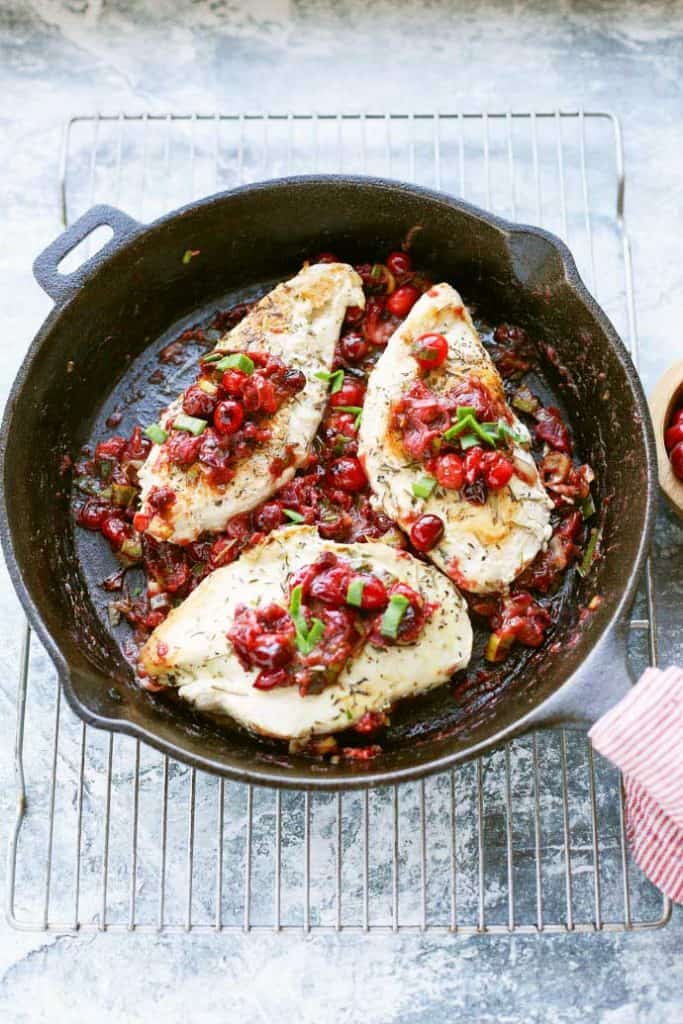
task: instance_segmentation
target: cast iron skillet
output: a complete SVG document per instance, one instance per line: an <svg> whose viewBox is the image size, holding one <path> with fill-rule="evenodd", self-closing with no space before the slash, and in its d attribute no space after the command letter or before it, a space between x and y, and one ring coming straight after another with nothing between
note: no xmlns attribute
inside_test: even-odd
<svg viewBox="0 0 683 1024"><path fill-rule="evenodd" d="M582 284L569 251L559 240L541 230L509 224L449 196L389 181L346 177L308 177L272 181L207 198L145 227L111 206L93 207L38 257L33 272L56 305L30 348L13 387L2 425L2 542L13 581L30 621L53 659L71 707L91 725L130 734L196 767L255 783L336 789L414 778L485 751L509 737L544 724L590 724L628 689L625 621L649 541L654 496L653 441L645 400L633 365L615 331ZM60 463L63 454L106 432L103 421L117 403L127 401L154 361L154 352L182 326L293 274L309 254L330 249L352 263L393 250L415 224L414 260L440 280L450 280L491 324L506 320L524 326L533 338L554 346L543 372L567 409L579 450L597 471L595 488L605 555L585 582L578 579L563 609L553 651L526 652L506 679L464 715L446 689L401 707L382 755L363 770L353 765L320 763L289 755L234 728L219 729L182 706L141 692L107 622L99 580L114 567L102 539L74 529ZM110 225L114 237L95 257L67 277L57 271L60 260L98 225ZM578 610L596 593L603 597L599 608L577 627ZM143 400L120 426L122 430L147 414ZM199 256L183 263L185 250L200 250Z"/></svg>

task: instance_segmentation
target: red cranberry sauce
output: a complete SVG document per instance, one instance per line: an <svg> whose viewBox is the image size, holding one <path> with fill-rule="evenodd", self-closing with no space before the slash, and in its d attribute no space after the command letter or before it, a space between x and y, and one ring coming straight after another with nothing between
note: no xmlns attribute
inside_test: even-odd
<svg viewBox="0 0 683 1024"><path fill-rule="evenodd" d="M370 504L370 492L358 454L357 437L367 377L409 305L432 286L432 281L414 267L409 252L389 252L384 262L357 265L366 293L366 308L348 308L332 368L339 375L308 460L288 484L251 513L238 516L222 532L183 546L157 542L144 533L145 517L136 518L139 489L136 475L152 445L137 426L129 438L115 434L73 463L64 459L64 472L73 471L76 522L105 536L123 567L102 583L112 593L114 609L132 624L140 641L209 573L230 562L270 532L293 521L316 525L323 538L345 542L379 539L394 525ZM183 414L208 423L200 435L173 429L165 446L179 465L197 465L217 483L231 479L237 460L268 438L268 417L304 385L303 377L269 356L249 353L255 365L250 375L236 367L221 373L204 358L199 375L183 395ZM458 441L444 442L441 437L462 405L473 408L480 423L506 417L483 383L472 377L443 396L427 386L448 355L438 334L416 339L414 354L422 377L394 409L393 424L408 451L442 487L459 491L472 502L484 502L489 491L503 485L511 466L504 447L474 446L464 451ZM591 467L573 465L568 431L556 409L543 406L517 379L533 367L536 352L522 329L503 323L494 333L491 350L516 412L530 416L542 478L556 505L554 533L547 550L541 553L517 583L525 593L552 594L579 555L586 533L577 507L590 495ZM253 303L242 303L217 313L206 326L188 329L163 349L150 383L162 382L165 365L185 361L190 342L208 346L247 315ZM367 631L378 610L330 605L311 595L307 600L318 610L339 613L335 628L326 622L325 638L356 636L343 625L349 615ZM150 493L150 507L162 517L176 500L171 488L161 486ZM139 564L148 578L142 594L128 591L124 571ZM438 542L438 523L426 523L413 547L421 551ZM256 623L257 631L279 636L288 629L276 616ZM420 615L419 594L402 620L399 638ZM270 469L278 476L292 455L283 450ZM515 643L537 638L537 630L516 628ZM291 674L289 668L262 669L265 685L278 685L266 672ZM494 598L488 615L498 614L501 598ZM297 672L306 669L295 644ZM514 618L525 618L518 600ZM543 624L529 603L537 627ZM373 587L364 587L366 602Z"/></svg>
<svg viewBox="0 0 683 1024"><path fill-rule="evenodd" d="M279 358L270 354L250 351L242 369L239 365L226 370L216 369L217 364L204 358L198 379L186 389L181 403L184 416L207 423L204 428L198 423L196 435L183 429L173 429L173 423L164 450L169 461L183 467L197 464L214 485L225 484L233 478L237 464L250 455L255 447L268 441L271 436L269 420L289 398L301 391L305 385L305 376L301 371L290 368ZM181 423L177 416L174 423Z"/></svg>
<svg viewBox="0 0 683 1024"><path fill-rule="evenodd" d="M292 575L288 583L289 609L274 604L254 609L240 604L236 610L234 621L227 634L244 668L261 670L253 684L257 689L268 690L278 686L297 686L300 696L319 692L336 679L348 661L367 639L381 647L391 643L410 643L416 640L433 608L413 589L395 581L385 580L364 568L356 569L349 562L326 551L316 562L302 568ZM409 601L395 637L387 637L382 632L383 614L393 594L403 594Z"/></svg>

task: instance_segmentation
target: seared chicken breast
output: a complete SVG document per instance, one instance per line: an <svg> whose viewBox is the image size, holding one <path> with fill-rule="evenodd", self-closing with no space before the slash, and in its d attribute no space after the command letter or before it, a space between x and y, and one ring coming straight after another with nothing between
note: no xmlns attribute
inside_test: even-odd
<svg viewBox="0 0 683 1024"><path fill-rule="evenodd" d="M238 354L275 357L288 378L298 377L297 389L268 417L262 416L256 425L260 431L243 441L249 453L235 460L234 470L225 471L225 437L216 439L210 410L206 422L196 416L182 416L188 405L185 394L161 414L155 443L139 473L142 503L135 524L157 540L184 543L193 541L203 532L219 532L235 516L253 509L289 480L305 459L324 410L329 386L323 376L331 369L335 347L348 306L365 306L361 280L349 264L332 263L311 265L261 299L247 317L221 339L203 365L219 366L221 355ZM196 448L208 438L209 450L198 455L193 450L192 431L204 429L205 439L197 439ZM235 363L238 373L251 361ZM223 425L227 433L233 426L223 416ZM210 468L218 464L223 475ZM179 429L191 433L179 437Z"/></svg>
<svg viewBox="0 0 683 1024"><path fill-rule="evenodd" d="M507 406L502 381L478 334L458 292L446 283L435 286L422 296L389 341L369 380L360 429L359 449L376 501L383 511L407 531L424 515L438 516L443 524L443 534L427 556L463 589L477 593L504 591L532 560L551 537L550 514L552 504L540 480L532 457L525 447L530 434ZM454 489L436 484L429 494L420 483L429 471L424 461L409 454L396 428L396 405L417 386L427 388L423 393L437 397L463 393L463 406L472 405L467 395L480 392L508 430L507 453L516 470L506 484L496 489L482 489L483 500L472 500L462 488ZM438 334L448 343L439 340L439 367L426 373L415 358L415 342L428 334Z"/></svg>
<svg viewBox="0 0 683 1024"><path fill-rule="evenodd" d="M278 738L301 740L350 728L367 712L381 711L400 699L422 693L447 681L452 673L468 664L472 645L472 632L463 598L449 580L435 568L405 552L379 542L339 544L321 539L314 527L292 526L270 534L263 542L243 554L239 560L212 573L154 632L141 651L141 671L155 681L176 687L180 696L202 711L231 717L256 733ZM286 610L291 599L292 576L329 554L361 572L372 573L399 588L406 585L428 602L426 617L417 636L404 643L375 643L371 632L355 648L333 681L318 692L308 692L303 697L297 685L278 685L271 689L258 689L259 667L246 667L228 634L237 617L277 606Z"/></svg>

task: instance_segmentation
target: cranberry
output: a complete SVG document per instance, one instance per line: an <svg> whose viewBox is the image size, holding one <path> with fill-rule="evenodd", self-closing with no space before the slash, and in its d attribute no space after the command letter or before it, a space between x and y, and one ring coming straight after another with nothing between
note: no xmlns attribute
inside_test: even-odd
<svg viewBox="0 0 683 1024"><path fill-rule="evenodd" d="M406 317L421 294L418 289L412 285L404 285L392 292L387 301L387 309L391 314L401 318Z"/></svg>
<svg viewBox="0 0 683 1024"><path fill-rule="evenodd" d="M167 453L170 462L182 466L191 465L196 461L203 442L201 435L196 437L184 432L178 431L173 433L168 442L167 447Z"/></svg>
<svg viewBox="0 0 683 1024"><path fill-rule="evenodd" d="M77 515L77 520L80 525L91 530L100 530L104 519L108 512L108 506L104 503L90 497L81 508Z"/></svg>
<svg viewBox="0 0 683 1024"><path fill-rule="evenodd" d="M400 277L411 272L412 268L412 261L409 254L400 251L396 251L389 254L386 261L386 265L393 275Z"/></svg>
<svg viewBox="0 0 683 1024"><path fill-rule="evenodd" d="M683 442L679 442L670 452L669 455L673 471L675 475L678 479L683 481Z"/></svg>
<svg viewBox="0 0 683 1024"><path fill-rule="evenodd" d="M263 505L253 513L254 526L256 530L267 533L281 525L285 519L280 505L276 502L270 502Z"/></svg>
<svg viewBox="0 0 683 1024"><path fill-rule="evenodd" d="M310 596L334 607L345 606L348 587L352 577L350 568L346 565L336 565L322 572L314 578L310 585Z"/></svg>
<svg viewBox="0 0 683 1024"><path fill-rule="evenodd" d="M448 357L448 341L442 334L434 333L427 333L417 338L412 345L411 352L422 370L427 371L440 367Z"/></svg>
<svg viewBox="0 0 683 1024"><path fill-rule="evenodd" d="M340 389L330 397L330 405L334 407L343 406L362 406L365 395L365 388L360 382L352 379L346 379Z"/></svg>
<svg viewBox="0 0 683 1024"><path fill-rule="evenodd" d="M475 446L467 450L464 459L464 474L466 484L470 485L474 484L480 474L482 462L485 452L480 446Z"/></svg>
<svg viewBox="0 0 683 1024"><path fill-rule="evenodd" d="M444 532L444 525L442 519L435 515L427 514L418 518L411 527L410 534L410 538L413 545L418 551L424 552L431 551L442 537Z"/></svg>
<svg viewBox="0 0 683 1024"><path fill-rule="evenodd" d="M118 436L114 436L98 444L95 451L95 459L110 459L119 460L123 454L128 442L124 437Z"/></svg>
<svg viewBox="0 0 683 1024"><path fill-rule="evenodd" d="M328 472L333 485L345 491L353 492L362 490L366 486L367 480L365 472L362 465L356 457L340 457L332 462Z"/></svg>
<svg viewBox="0 0 683 1024"><path fill-rule="evenodd" d="M288 664L292 659L293 653L290 635L280 633L264 633L254 638L249 651L250 658L253 664L265 669L278 669Z"/></svg>
<svg viewBox="0 0 683 1024"><path fill-rule="evenodd" d="M154 486L151 489L148 496L148 503L154 508L158 510L165 510L175 503L176 499L176 494L171 488Z"/></svg>
<svg viewBox="0 0 683 1024"><path fill-rule="evenodd" d="M221 383L222 388L230 395L234 397L240 397L243 393L245 383L249 380L249 376L242 371L235 369L226 371L223 375Z"/></svg>
<svg viewBox="0 0 683 1024"><path fill-rule="evenodd" d="M433 471L437 481L440 485L448 489L458 490L462 487L464 480L463 460L456 453L449 453L433 459Z"/></svg>
<svg viewBox="0 0 683 1024"><path fill-rule="evenodd" d="M244 409L252 413L257 412L274 413L278 407L278 403L273 382L259 373L250 377L244 386L243 393Z"/></svg>
<svg viewBox="0 0 683 1024"><path fill-rule="evenodd" d="M347 308L345 316L345 323L351 326L359 325L365 314L365 310L361 307L355 306L351 306Z"/></svg>
<svg viewBox="0 0 683 1024"><path fill-rule="evenodd" d="M375 611L384 609L388 602L388 594L385 586L379 578L373 575L369 574L360 576L364 584L361 599L361 605L362 609Z"/></svg>
<svg viewBox="0 0 683 1024"><path fill-rule="evenodd" d="M335 263L339 262L338 257L334 253L328 252L321 252L314 261L314 263L321 263L328 264Z"/></svg>
<svg viewBox="0 0 683 1024"><path fill-rule="evenodd" d="M193 385L186 390L183 400L183 410L187 415L204 419L209 419L215 407L216 403L215 397L207 393L197 385Z"/></svg>
<svg viewBox="0 0 683 1024"><path fill-rule="evenodd" d="M336 412L328 417L325 424L327 430L330 431L333 439L339 434L349 438L355 437L356 433L356 417L354 413L340 412Z"/></svg>
<svg viewBox="0 0 683 1024"><path fill-rule="evenodd" d="M674 413L671 419L670 426L674 426L678 424L683 423L683 405L674 412Z"/></svg>
<svg viewBox="0 0 683 1024"><path fill-rule="evenodd" d="M683 417L680 422L675 423L666 430L665 435L665 445L668 452L675 447L679 442L683 441Z"/></svg>
<svg viewBox="0 0 683 1024"><path fill-rule="evenodd" d="M487 487L491 490L497 490L505 486L509 481L513 473L514 468L512 462L505 456L498 452L488 452L483 457L481 461L481 468Z"/></svg>
<svg viewBox="0 0 683 1024"><path fill-rule="evenodd" d="M568 430L562 421L560 411L552 406L541 408L534 414L537 421L535 432L537 436L555 450L571 454L572 448Z"/></svg>
<svg viewBox="0 0 683 1024"><path fill-rule="evenodd" d="M282 385L290 394L295 394L303 390L306 384L306 378L303 372L297 369L290 368L286 370L282 379Z"/></svg>
<svg viewBox="0 0 683 1024"><path fill-rule="evenodd" d="M266 691L286 684L288 678L286 670L281 668L270 671L261 671L254 682L253 687L258 690Z"/></svg>
<svg viewBox="0 0 683 1024"><path fill-rule="evenodd" d="M369 349L369 345L363 335L357 332L352 331L343 335L340 341L340 347L342 356L347 360L353 362L361 360L366 356Z"/></svg>
<svg viewBox="0 0 683 1024"><path fill-rule="evenodd" d="M244 410L241 404L235 401L227 399L219 403L214 412L214 427L220 434L225 435L233 434L239 429L243 422L244 418Z"/></svg>
<svg viewBox="0 0 683 1024"><path fill-rule="evenodd" d="M109 515L104 518L101 525L101 530L104 535L115 548L120 548L128 534L127 524L119 517L115 515Z"/></svg>

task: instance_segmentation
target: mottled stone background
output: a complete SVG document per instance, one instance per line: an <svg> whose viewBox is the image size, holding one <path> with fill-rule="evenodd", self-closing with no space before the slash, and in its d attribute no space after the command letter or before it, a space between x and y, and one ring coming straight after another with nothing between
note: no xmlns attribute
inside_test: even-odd
<svg viewBox="0 0 683 1024"><path fill-rule="evenodd" d="M683 157L683 2L557 2L409 3L258 0L243 4L215 0L142 2L70 0L1 1L0 53L2 185L0 261L4 339L0 345L0 391L3 398L30 338L50 307L31 277L30 262L58 230L57 178L61 125L70 114L103 111L300 111L609 108L621 116L626 140L627 209L633 244L644 381L650 388L667 365L683 357L681 331L683 198L680 182ZM16 934L0 924L0 1016L9 1022L178 1020L307 1021L444 1022L462 1018L488 1022L602 1021L606 1024L678 1024L683 1018L683 914L678 909L668 929L650 934L462 939L379 936L127 936L50 937ZM0 837L4 849L14 810L11 752L21 616L4 574L0 596ZM655 551L662 660L683 662L681 527L662 509Z"/></svg>

